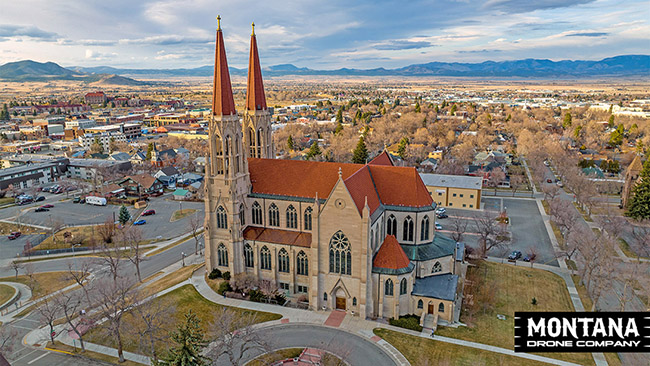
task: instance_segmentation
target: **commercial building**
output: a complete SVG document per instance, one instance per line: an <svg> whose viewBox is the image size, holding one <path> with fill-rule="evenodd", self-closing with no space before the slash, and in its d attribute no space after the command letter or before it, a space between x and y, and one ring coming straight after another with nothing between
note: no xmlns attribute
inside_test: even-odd
<svg viewBox="0 0 650 366"><path fill-rule="evenodd" d="M454 175L430 174L421 173L420 176L432 198L439 206L446 207L473 209L480 209L482 186L482 177Z"/></svg>

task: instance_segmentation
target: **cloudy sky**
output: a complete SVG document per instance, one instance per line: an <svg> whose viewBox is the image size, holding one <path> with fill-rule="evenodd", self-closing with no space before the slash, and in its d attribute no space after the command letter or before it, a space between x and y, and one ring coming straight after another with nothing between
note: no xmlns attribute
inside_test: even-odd
<svg viewBox="0 0 650 366"><path fill-rule="evenodd" d="M103 65L138 68L171 68L204 66L213 62L216 15L221 14L229 64L236 67L246 67L251 22L255 21L262 64L266 66L287 63L318 69L396 67L435 61L477 62L533 58L594 60L622 54L648 54L650 49L650 1L624 0L354 0L267 0L261 1L237 0L119 0L107 1L80 0L24 0L5 2L0 13L0 64L25 59L56 62L66 66L94 66Z"/></svg>

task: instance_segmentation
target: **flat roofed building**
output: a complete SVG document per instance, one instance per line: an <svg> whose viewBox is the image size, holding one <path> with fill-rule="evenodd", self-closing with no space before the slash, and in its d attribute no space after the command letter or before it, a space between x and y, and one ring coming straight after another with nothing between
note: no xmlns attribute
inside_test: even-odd
<svg viewBox="0 0 650 366"><path fill-rule="evenodd" d="M432 174L427 174L421 173L420 176L432 198L439 206L446 207L473 209L480 209L480 205L482 188L482 177L454 175Z"/></svg>

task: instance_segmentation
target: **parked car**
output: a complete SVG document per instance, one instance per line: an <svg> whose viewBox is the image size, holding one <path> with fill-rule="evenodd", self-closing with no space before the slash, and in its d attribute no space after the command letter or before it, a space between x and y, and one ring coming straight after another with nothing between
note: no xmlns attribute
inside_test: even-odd
<svg viewBox="0 0 650 366"><path fill-rule="evenodd" d="M37 207L39 208L36 208L35 212L45 212L50 210L47 208L41 207Z"/></svg>
<svg viewBox="0 0 650 366"><path fill-rule="evenodd" d="M437 222L435 222L435 229L437 230L441 230L443 229L441 225Z"/></svg>
<svg viewBox="0 0 650 366"><path fill-rule="evenodd" d="M37 202L44 201L45 199L45 197L43 196L40 196L36 197L35 201Z"/></svg>
<svg viewBox="0 0 650 366"><path fill-rule="evenodd" d="M549 179L546 180L547 183L553 183L553 180L549 178Z"/></svg>
<svg viewBox="0 0 650 366"><path fill-rule="evenodd" d="M544 163L544 165L548 167L549 165L550 167L550 163L549 162L545 160Z"/></svg>
<svg viewBox="0 0 650 366"><path fill-rule="evenodd" d="M448 215L445 213L439 213L441 214L437 214L437 218L441 219L448 218Z"/></svg>
<svg viewBox="0 0 650 366"><path fill-rule="evenodd" d="M560 181L559 181L555 184L559 187L563 187L563 183Z"/></svg>
<svg viewBox="0 0 650 366"><path fill-rule="evenodd" d="M73 199L73 203L80 203L81 199L80 197L76 197Z"/></svg>
<svg viewBox="0 0 650 366"><path fill-rule="evenodd" d="M21 236L21 232L19 231L14 231L16 232L11 232L9 236L8 237L9 240L14 240Z"/></svg>
<svg viewBox="0 0 650 366"><path fill-rule="evenodd" d="M140 220L138 220L133 223L133 225L142 225L146 224L146 220L142 219Z"/></svg>
<svg viewBox="0 0 650 366"><path fill-rule="evenodd" d="M155 215L156 213L156 211L152 209L148 210L147 210L142 213L142 217L143 216Z"/></svg>
<svg viewBox="0 0 650 366"><path fill-rule="evenodd" d="M83 198L80 198L82 199L78 202L81 204L85 204L86 202L87 201Z"/></svg>
<svg viewBox="0 0 650 366"><path fill-rule="evenodd" d="M520 258L521 258L522 254L521 251L514 251L508 256L508 260L516 260Z"/></svg>
<svg viewBox="0 0 650 366"><path fill-rule="evenodd" d="M528 262L535 260L536 256L536 254L534 253L533 253L526 255L523 259L523 261Z"/></svg>
<svg viewBox="0 0 650 366"><path fill-rule="evenodd" d="M46 208L52 208L55 206L51 204L46 204L39 207Z"/></svg>
<svg viewBox="0 0 650 366"><path fill-rule="evenodd" d="M438 207L435 211L436 214L439 214L446 213L446 208L442 207Z"/></svg>

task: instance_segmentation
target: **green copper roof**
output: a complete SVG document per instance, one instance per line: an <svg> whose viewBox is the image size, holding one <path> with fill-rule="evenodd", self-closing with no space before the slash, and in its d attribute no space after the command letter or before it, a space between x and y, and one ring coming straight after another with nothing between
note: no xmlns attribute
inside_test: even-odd
<svg viewBox="0 0 650 366"><path fill-rule="evenodd" d="M453 255L456 245L454 240L436 232L434 239L431 243L418 245L400 244L409 259L413 261L423 261Z"/></svg>

